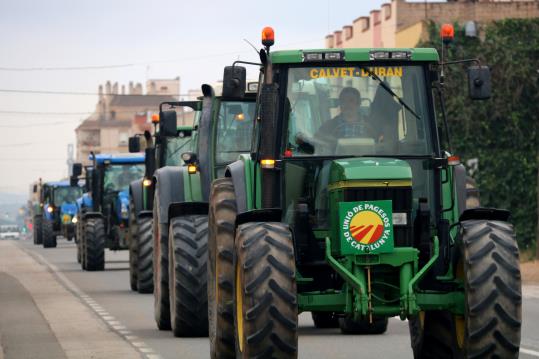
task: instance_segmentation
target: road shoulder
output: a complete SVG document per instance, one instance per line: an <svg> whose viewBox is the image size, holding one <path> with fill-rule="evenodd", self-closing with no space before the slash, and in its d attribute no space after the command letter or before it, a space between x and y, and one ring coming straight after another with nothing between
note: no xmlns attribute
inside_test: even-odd
<svg viewBox="0 0 539 359"><path fill-rule="evenodd" d="M126 341L111 329L96 315L71 291L64 287L46 265L39 262L20 248L13 241L1 241L0 246L0 270L18 281L31 297L37 308L53 333L67 358L132 358L141 357L141 353L136 350ZM3 342L4 354L10 353L5 349L9 343ZM6 354L6 359L11 359Z"/></svg>

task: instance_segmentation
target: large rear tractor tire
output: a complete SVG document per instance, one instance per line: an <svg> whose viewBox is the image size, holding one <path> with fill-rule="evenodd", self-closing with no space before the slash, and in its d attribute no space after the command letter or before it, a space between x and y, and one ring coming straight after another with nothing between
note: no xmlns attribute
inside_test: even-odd
<svg viewBox="0 0 539 359"><path fill-rule="evenodd" d="M321 329L334 328L338 328L339 326L339 319L336 314L337 313L329 312L313 312L311 313L314 324L315 327Z"/></svg>
<svg viewBox="0 0 539 359"><path fill-rule="evenodd" d="M143 218L139 218L137 224L137 236L136 234L137 242L137 287L139 293L152 293L154 289L153 276L153 248L152 225L152 217L145 217Z"/></svg>
<svg viewBox="0 0 539 359"><path fill-rule="evenodd" d="M134 203L131 197L129 207L129 225L128 229L129 233L128 245L129 251L129 271L130 287L132 291L138 291L137 282L137 276L138 248L137 227L137 223Z"/></svg>
<svg viewBox="0 0 539 359"><path fill-rule="evenodd" d="M234 310L236 333L236 358L266 357L287 358L297 358L298 337L297 332L298 318L295 259L292 235L287 224L275 222L260 223L250 222L239 226L236 231L235 251Z"/></svg>
<svg viewBox="0 0 539 359"><path fill-rule="evenodd" d="M89 271L103 271L105 264L105 233L103 220L100 218L91 218L86 221L84 239L85 239L84 258L85 269Z"/></svg>
<svg viewBox="0 0 539 359"><path fill-rule="evenodd" d="M174 335L178 337L200 337L208 335L207 263L208 217L204 215L194 215L190 216L182 216L171 219L169 230L169 283L171 318L171 324Z"/></svg>
<svg viewBox="0 0 539 359"><path fill-rule="evenodd" d="M410 327L415 358L428 358L432 357L447 358L518 358L520 343L521 319L521 280L518 248L512 226L506 222L483 220L468 220L461 223L460 257L456 266L456 276L463 280L465 288L465 316L456 316L447 311L427 312L410 321Z"/></svg>
<svg viewBox="0 0 539 359"><path fill-rule="evenodd" d="M210 348L211 359L235 358L233 303L233 291L234 271L233 260L235 229L235 223L237 211L233 184L231 178L221 178L213 181L210 193L208 224L208 280L207 284L208 290L208 313Z"/></svg>
<svg viewBox="0 0 539 359"><path fill-rule="evenodd" d="M342 334L361 335L366 335L373 334L373 335L386 333L388 324L388 317L373 317L372 324L369 318L363 318L359 320L355 320L350 317L344 317L339 319L339 325Z"/></svg>
<svg viewBox="0 0 539 359"><path fill-rule="evenodd" d="M43 247L46 248L53 248L57 246L56 237L54 233L53 226L53 222L49 220L45 219L44 219L42 223L42 233Z"/></svg>
<svg viewBox="0 0 539 359"><path fill-rule="evenodd" d="M42 216L34 216L33 219L33 240L35 245L38 245L42 244Z"/></svg>
<svg viewBox="0 0 539 359"><path fill-rule="evenodd" d="M160 223L159 210L159 206L158 183L155 192L153 211L152 231L153 243L153 262L154 302L154 315L157 326L159 330L171 330L169 293L168 282L168 226Z"/></svg>

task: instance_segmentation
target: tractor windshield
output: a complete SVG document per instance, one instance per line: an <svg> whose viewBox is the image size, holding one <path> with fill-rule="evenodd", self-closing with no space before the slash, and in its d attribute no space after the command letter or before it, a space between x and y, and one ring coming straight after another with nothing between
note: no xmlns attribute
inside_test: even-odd
<svg viewBox="0 0 539 359"><path fill-rule="evenodd" d="M54 206L60 206L64 203L75 203L77 199L82 196L82 189L79 187L59 187L54 190Z"/></svg>
<svg viewBox="0 0 539 359"><path fill-rule="evenodd" d="M331 67L300 67L290 68L288 73L287 100L285 107L288 113L287 150L294 156L407 156L432 155L433 149L429 127L424 68L420 66L368 66Z"/></svg>
<svg viewBox="0 0 539 359"><path fill-rule="evenodd" d="M105 192L120 191L127 190L131 182L139 179L143 177L145 171L144 164L114 164L106 166L104 177L104 186Z"/></svg>
<svg viewBox="0 0 539 359"><path fill-rule="evenodd" d="M164 163L165 166L179 166L183 164L183 162L181 158L181 154L192 150L192 145L193 141L191 136L180 136L172 138L167 138L167 145L165 150Z"/></svg>
<svg viewBox="0 0 539 359"><path fill-rule="evenodd" d="M237 160L239 154L246 153L250 151L252 133L253 120L255 111L255 102L223 101L220 106L218 122L217 135L215 151L216 166L223 166Z"/></svg>

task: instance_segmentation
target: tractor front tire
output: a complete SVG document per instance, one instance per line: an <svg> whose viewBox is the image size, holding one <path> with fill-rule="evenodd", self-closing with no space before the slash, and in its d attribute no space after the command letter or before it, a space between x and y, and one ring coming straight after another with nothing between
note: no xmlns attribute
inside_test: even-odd
<svg viewBox="0 0 539 359"><path fill-rule="evenodd" d="M382 334L387 331L388 323L388 317L374 317L371 324L369 318L363 318L359 320L355 320L350 317L346 316L342 318L339 318L339 325L342 334L360 335L373 335Z"/></svg>
<svg viewBox="0 0 539 359"><path fill-rule="evenodd" d="M169 284L171 319L171 325L173 333L176 337L202 337L208 335L208 322L207 271L208 217L203 215L193 215L191 216L182 216L171 219L169 230Z"/></svg>
<svg viewBox="0 0 539 359"><path fill-rule="evenodd" d="M137 259L137 287L139 293L153 293L154 288L153 277L153 249L152 226L152 218L150 217L138 218L136 231Z"/></svg>
<svg viewBox="0 0 539 359"><path fill-rule="evenodd" d="M469 220L461 222L459 259L457 262L455 275L463 280L465 289L465 316L457 316L447 311L427 311L409 321L414 358L475 358L483 357L518 358L520 343L522 291L519 261L519 253L512 226L506 222L485 220Z"/></svg>
<svg viewBox="0 0 539 359"><path fill-rule="evenodd" d="M153 248L153 262L154 302L154 315L157 326L159 330L171 330L169 293L168 282L168 226L160 223L159 210L159 203L158 188L156 188L154 200L152 228Z"/></svg>
<svg viewBox="0 0 539 359"><path fill-rule="evenodd" d="M485 357L518 358L520 345L522 296L521 291L521 278L518 248L512 224L500 221L478 220L462 221L461 228L461 251L465 288L465 314L463 323L465 335L461 343L466 357Z"/></svg>
<svg viewBox="0 0 539 359"><path fill-rule="evenodd" d="M137 223L135 209L133 200L131 197L129 207L129 228L128 226L129 240L128 244L129 252L129 269L130 287L132 291L138 291L137 282L137 272L138 252Z"/></svg>
<svg viewBox="0 0 539 359"><path fill-rule="evenodd" d="M334 312L313 312L311 313L313 322L315 327L321 329L334 328L338 328L339 326L339 319Z"/></svg>
<svg viewBox="0 0 539 359"><path fill-rule="evenodd" d="M210 348L210 355L211 359L235 358L233 303L233 292L234 270L233 261L235 230L235 223L237 211L233 184L231 178L219 178L212 183L210 194L208 224L208 280L207 284L208 290L208 313Z"/></svg>
<svg viewBox="0 0 539 359"><path fill-rule="evenodd" d="M253 222L240 225L236 231L235 253L234 308L234 313L236 332L236 358L266 357L287 358L297 358L298 338L297 334L298 318L297 293L295 276L296 272L293 241L291 232L287 224L276 222Z"/></svg>
<svg viewBox="0 0 539 359"><path fill-rule="evenodd" d="M34 216L33 223L33 235L34 245L38 245L42 244L42 217L40 216Z"/></svg>
<svg viewBox="0 0 539 359"><path fill-rule="evenodd" d="M46 248L53 248L57 246L56 237L54 233L53 226L53 222L48 220L44 219L42 223L42 233L43 247Z"/></svg>
<svg viewBox="0 0 539 359"><path fill-rule="evenodd" d="M105 264L105 233L103 220L100 218L91 218L86 221L84 232L85 246L83 254L84 256L83 262L87 271L103 271Z"/></svg>

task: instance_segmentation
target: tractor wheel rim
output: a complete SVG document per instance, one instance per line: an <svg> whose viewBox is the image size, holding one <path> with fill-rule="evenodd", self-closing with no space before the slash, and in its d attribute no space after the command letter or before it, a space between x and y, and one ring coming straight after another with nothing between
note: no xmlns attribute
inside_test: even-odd
<svg viewBox="0 0 539 359"><path fill-rule="evenodd" d="M235 274L236 274L235 291L236 296L235 300L236 304L236 311L237 333L239 347L239 351L243 353L243 336L244 332L243 323L243 311L242 313L243 306L243 302L240 278L240 268L239 263L236 263Z"/></svg>

